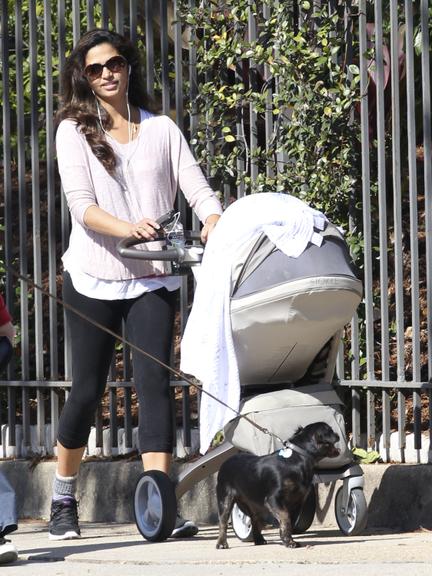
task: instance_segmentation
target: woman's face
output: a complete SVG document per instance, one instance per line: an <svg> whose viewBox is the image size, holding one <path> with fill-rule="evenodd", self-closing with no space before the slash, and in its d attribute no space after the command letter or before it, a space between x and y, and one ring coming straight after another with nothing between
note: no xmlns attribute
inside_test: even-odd
<svg viewBox="0 0 432 576"><path fill-rule="evenodd" d="M124 99L127 89L128 84L129 68L127 61L119 53L115 47L108 43L102 43L91 48L87 53L85 59L84 73L92 90L101 100L113 102Z"/></svg>

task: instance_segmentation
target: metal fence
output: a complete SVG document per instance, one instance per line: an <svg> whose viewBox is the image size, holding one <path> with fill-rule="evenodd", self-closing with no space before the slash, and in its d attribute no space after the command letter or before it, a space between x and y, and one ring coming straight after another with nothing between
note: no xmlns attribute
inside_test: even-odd
<svg viewBox="0 0 432 576"><path fill-rule="evenodd" d="M364 256L358 263L362 269L365 297L351 325L348 339L341 347L338 364L339 383L348 389L347 427L352 431L353 445L382 450L384 459L406 461L407 439L414 439L413 448L417 462L427 458L423 433L431 434L431 322L427 312L432 300L431 235L432 206L430 41L432 22L429 1L352 2L327 2L330 8L341 4L349 27L344 28L348 42L352 42L352 59L360 68L360 118L362 161L362 221L349 221L361 238ZM69 217L55 169L53 120L59 79L67 53L83 31L96 26L110 26L130 36L143 49L148 93L160 99L162 112L171 115L190 137L196 121L185 112L197 93L195 48L187 40L195 35L177 20L177 1L86 1L66 0L33 2L1 0L1 37L0 42L2 109L3 234L4 292L19 330L18 353L0 384L0 456L53 452L59 412L70 387L70 354L61 305L46 293L60 296L60 258L68 242ZM129 351L125 345L113 360L107 395L95 418L95 429L88 445L110 454L133 450L135 407ZM184 383L173 381L173 401L178 409L179 447L192 445L191 417L196 409L195 397ZM176 346L186 321L192 280L184 277L181 291ZM250 39L255 34L256 7L263 17L271 17L267 3L250 2ZM249 140L254 143L257 114L250 108ZM246 175L256 179L259 168L252 163ZM271 109L266 115L266 131L272 125ZM245 193L241 183L234 192L239 197ZM302 3L293 2L300 16ZM187 211L181 199L180 210Z"/></svg>

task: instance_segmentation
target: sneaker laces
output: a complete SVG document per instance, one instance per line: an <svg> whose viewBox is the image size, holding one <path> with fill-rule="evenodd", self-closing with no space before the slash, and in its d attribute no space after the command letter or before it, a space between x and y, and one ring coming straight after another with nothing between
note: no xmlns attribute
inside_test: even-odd
<svg viewBox="0 0 432 576"><path fill-rule="evenodd" d="M63 500L53 501L51 513L51 521L55 518L56 520L60 520L65 519L70 520L72 516L74 523L78 523L78 502L74 499Z"/></svg>

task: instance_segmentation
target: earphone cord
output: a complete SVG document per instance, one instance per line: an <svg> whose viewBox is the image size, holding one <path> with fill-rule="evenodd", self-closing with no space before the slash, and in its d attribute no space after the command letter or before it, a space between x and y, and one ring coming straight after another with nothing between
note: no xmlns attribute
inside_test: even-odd
<svg viewBox="0 0 432 576"><path fill-rule="evenodd" d="M127 107L128 121L128 147L129 149L132 139L131 115L129 100L127 99L127 104L126 102ZM107 135L109 136L109 135L108 131L104 128L101 114L100 105L98 100L96 96L95 97L97 110L99 123L103 132ZM127 98L127 93L126 92L126 96Z"/></svg>

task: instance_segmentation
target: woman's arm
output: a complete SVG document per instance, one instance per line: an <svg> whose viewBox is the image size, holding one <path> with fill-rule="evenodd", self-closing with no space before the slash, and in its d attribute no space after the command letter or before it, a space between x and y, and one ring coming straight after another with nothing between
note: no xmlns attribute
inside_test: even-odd
<svg viewBox="0 0 432 576"><path fill-rule="evenodd" d="M149 218L145 218L136 223L130 223L119 219L106 212L96 205L92 205L87 208L83 218L85 226L90 229L101 234L109 235L120 238L132 236L149 240L157 237L160 226L157 222Z"/></svg>
<svg viewBox="0 0 432 576"><path fill-rule="evenodd" d="M194 157L182 133L175 123L168 118L168 125L170 136L170 145L171 161L174 177L188 202L204 225L202 232L202 239L205 243L209 234L213 229L222 213L222 207L216 195L209 185L198 163Z"/></svg>
<svg viewBox="0 0 432 576"><path fill-rule="evenodd" d="M57 159L63 190L65 194L70 212L76 220L84 227L101 234L122 238L132 236L149 240L157 237L158 223L148 217L136 222L127 222L116 217L99 207L90 175L87 153L83 138L78 132L75 124L71 121L62 121L59 126L56 137Z"/></svg>

